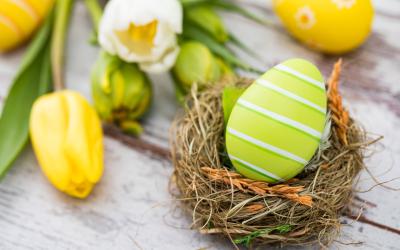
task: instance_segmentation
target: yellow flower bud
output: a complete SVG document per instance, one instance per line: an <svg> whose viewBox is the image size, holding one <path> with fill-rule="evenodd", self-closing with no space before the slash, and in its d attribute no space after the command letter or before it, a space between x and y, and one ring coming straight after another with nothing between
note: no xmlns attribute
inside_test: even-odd
<svg viewBox="0 0 400 250"><path fill-rule="evenodd" d="M96 110L102 119L108 122L114 123L127 133L137 135L141 133L142 129L137 121L142 117L149 108L152 96L152 91L150 83L146 75L138 68L136 64L128 63L124 62L116 56L112 56L103 51L98 60L92 73L92 92Z"/></svg>
<svg viewBox="0 0 400 250"><path fill-rule="evenodd" d="M39 98L34 104L31 112L30 123L30 134L33 148L43 172L54 186L61 191L74 197L81 198L87 197L95 184L99 181L103 173L103 134L100 120L95 111L85 99L79 93L67 90L45 95Z"/></svg>
<svg viewBox="0 0 400 250"><path fill-rule="evenodd" d="M31 36L41 23L53 5L54 0L21 0L17 1L13 0L0 0L0 52L8 51L16 47L31 37Z"/></svg>
<svg viewBox="0 0 400 250"><path fill-rule="evenodd" d="M192 41L182 44L180 53L173 69L173 75L177 83L182 90L187 91L190 89L193 83L197 83L200 88L203 88L205 85L213 83L228 75L234 74L230 67L219 58L215 57L207 47L201 43L194 41Z"/></svg>

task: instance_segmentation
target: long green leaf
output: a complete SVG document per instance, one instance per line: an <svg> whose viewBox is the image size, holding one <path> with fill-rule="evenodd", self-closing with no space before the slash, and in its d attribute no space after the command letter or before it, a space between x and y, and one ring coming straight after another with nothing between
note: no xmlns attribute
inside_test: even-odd
<svg viewBox="0 0 400 250"><path fill-rule="evenodd" d="M269 25L272 23L268 20L260 17L247 10L236 3L231 2L233 1L219 0L181 0L181 2L184 7L185 8L190 7L196 5L206 5L215 7L225 11L227 11L235 13L251 20L260 24L265 25Z"/></svg>
<svg viewBox="0 0 400 250"><path fill-rule="evenodd" d="M288 224L284 224L273 228L269 228L261 230L256 231L248 235L241 238L235 239L234 242L236 244L243 244L247 247L250 247L251 244L254 239L263 235L265 235L275 232L279 234L285 234L291 231L293 227L293 226Z"/></svg>
<svg viewBox="0 0 400 250"><path fill-rule="evenodd" d="M35 37L28 49L23 60L19 71L13 82L4 105L0 120L0 178L4 176L6 172L23 149L27 142L29 137L29 118L32 105L36 98L50 90L52 81L51 77L50 48L50 40L53 21L53 14L50 14L45 23Z"/></svg>
<svg viewBox="0 0 400 250"><path fill-rule="evenodd" d="M212 52L221 57L225 61L229 64L233 65L247 71L252 72L260 73L262 72L252 67L241 60L222 44L218 43L215 39L201 29L194 25L188 22L184 22L184 30L183 34L184 38L198 41L206 45Z"/></svg>
<svg viewBox="0 0 400 250"><path fill-rule="evenodd" d="M211 5L219 8L226 11L232 12L247 18L257 23L264 25L270 25L270 23L268 20L261 18L237 4L233 3L229 1L220 0L216 0L211 2Z"/></svg>
<svg viewBox="0 0 400 250"><path fill-rule="evenodd" d="M242 88L234 86L226 86L223 91L222 98L225 126L226 126L231 113L236 103L239 98L244 92L247 89L242 87Z"/></svg>
<svg viewBox="0 0 400 250"><path fill-rule="evenodd" d="M184 7L188 7L193 5L204 4L208 4L213 2L216 0L180 0L180 1L183 6Z"/></svg>
<svg viewBox="0 0 400 250"><path fill-rule="evenodd" d="M261 60L261 58L256 52L251 49L235 36L234 35L230 33L229 36L229 42L233 45L245 52L251 56L259 60Z"/></svg>

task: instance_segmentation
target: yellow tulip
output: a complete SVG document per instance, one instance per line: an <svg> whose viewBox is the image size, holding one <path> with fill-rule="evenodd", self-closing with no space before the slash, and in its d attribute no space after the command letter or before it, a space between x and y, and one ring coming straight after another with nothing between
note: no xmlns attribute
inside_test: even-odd
<svg viewBox="0 0 400 250"><path fill-rule="evenodd" d="M13 0L0 0L0 52L8 51L18 46L29 38L39 26L53 5L54 0L21 0L17 1Z"/></svg>
<svg viewBox="0 0 400 250"><path fill-rule="evenodd" d="M67 90L41 96L34 104L31 112L30 123L30 134L33 148L43 172L49 180L56 188L65 193L74 197L81 198L87 197L95 185L100 179L103 173L103 135L100 121L95 110L90 105L79 93Z"/></svg>

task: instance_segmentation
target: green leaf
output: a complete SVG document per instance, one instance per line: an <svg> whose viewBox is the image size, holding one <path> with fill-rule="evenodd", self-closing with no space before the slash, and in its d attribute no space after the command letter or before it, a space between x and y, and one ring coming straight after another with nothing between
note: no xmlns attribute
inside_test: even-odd
<svg viewBox="0 0 400 250"><path fill-rule="evenodd" d="M50 41L52 30L53 18L53 14L50 14L45 23L35 37L28 49L24 57L17 75L14 80L5 102L0 119L0 178L4 176L6 172L23 149L27 142L29 137L29 118L32 105L36 98L50 90L51 86Z"/></svg>
<svg viewBox="0 0 400 250"><path fill-rule="evenodd" d="M175 89L175 96L177 100L180 105L184 106L186 97L188 93L187 94L187 90L186 90L182 87L182 83L180 83L179 79L174 75L176 74L171 73L171 78L172 78Z"/></svg>
<svg viewBox="0 0 400 250"><path fill-rule="evenodd" d="M84 0L87 10L88 10L91 17L94 28L90 35L89 42L90 44L94 46L98 46L99 45L98 38L98 30L102 15L103 15L103 9L99 1L100 0Z"/></svg>
<svg viewBox="0 0 400 250"><path fill-rule="evenodd" d="M229 35L223 22L219 15L215 12L213 8L207 5L200 5L185 9L185 19L186 19L214 37L218 42L223 43L228 42Z"/></svg>
<svg viewBox="0 0 400 250"><path fill-rule="evenodd" d="M233 86L228 86L224 88L222 97L223 105L224 116L225 126L227 123L233 108L239 98L243 93L246 89L247 88L240 88Z"/></svg>
<svg viewBox="0 0 400 250"><path fill-rule="evenodd" d="M229 36L229 42L243 51L247 53L251 56L257 59L261 60L261 58L256 52L252 50L235 36L234 35L230 33Z"/></svg>
<svg viewBox="0 0 400 250"><path fill-rule="evenodd" d="M214 0L180 0L181 4L185 7L187 7L200 4L206 4L216 1Z"/></svg>
<svg viewBox="0 0 400 250"><path fill-rule="evenodd" d="M232 12L242 16L262 25L270 25L271 22L269 20L261 18L254 14L237 4L233 3L231 2L233 1L219 0L181 0L182 5L186 8L186 7L190 7L196 5L207 5L211 6L216 7L222 10Z"/></svg>
<svg viewBox="0 0 400 250"><path fill-rule="evenodd" d="M273 232L277 232L279 234L284 234L289 232L292 230L293 226L288 224L284 224L273 228L269 228L261 230L256 231L251 233L250 234L240 238L234 240L234 243L237 244L243 244L247 247L250 247L251 244L254 239L263 235L267 235Z"/></svg>
<svg viewBox="0 0 400 250"><path fill-rule="evenodd" d="M221 44L208 34L201 29L194 25L188 22L184 23L184 30L183 35L186 39L190 39L198 41L202 43L208 47L211 51L223 59L227 63L245 70L250 72L263 73L256 69L245 63L236 56L230 51L226 48L224 44Z"/></svg>
<svg viewBox="0 0 400 250"><path fill-rule="evenodd" d="M216 0L215 1L211 1L211 4L216 7L220 8L223 10L232 12L238 14L255 22L264 25L268 25L271 23L267 20L259 17L248 11L242 7L234 3L228 1Z"/></svg>

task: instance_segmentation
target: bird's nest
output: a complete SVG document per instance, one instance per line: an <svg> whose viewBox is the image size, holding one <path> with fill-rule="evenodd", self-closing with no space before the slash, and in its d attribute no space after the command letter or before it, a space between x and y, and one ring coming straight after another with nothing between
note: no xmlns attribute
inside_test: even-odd
<svg viewBox="0 0 400 250"><path fill-rule="evenodd" d="M172 129L172 158L175 169L173 178L180 192L180 199L193 218L193 227L205 234L224 234L236 245L243 244L249 246L255 244L301 245L318 243L323 246L330 245L340 232L340 215L352 199L353 187L356 177L363 167L363 151L368 145L364 131L348 116L348 112L343 108L341 97L338 91L338 84L340 72L340 62L335 67L328 83L328 98L332 124L328 147L317 153L312 161L313 167L285 183L275 185L248 179L233 170L225 156L224 117L222 106L222 91L227 84L238 86L247 86L252 82L243 78L226 83L221 83L200 92L193 88L184 113L175 120Z"/></svg>

